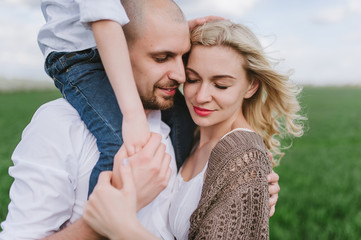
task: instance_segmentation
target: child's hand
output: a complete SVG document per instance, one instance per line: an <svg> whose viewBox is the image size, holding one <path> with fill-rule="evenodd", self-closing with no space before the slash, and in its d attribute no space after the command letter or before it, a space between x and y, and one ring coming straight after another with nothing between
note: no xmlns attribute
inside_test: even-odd
<svg viewBox="0 0 361 240"><path fill-rule="evenodd" d="M123 140L128 156L131 156L142 149L144 145L148 142L150 136L150 132L148 123L145 114L142 116L138 116L135 118L128 118L125 116L123 117L122 130L122 134Z"/></svg>

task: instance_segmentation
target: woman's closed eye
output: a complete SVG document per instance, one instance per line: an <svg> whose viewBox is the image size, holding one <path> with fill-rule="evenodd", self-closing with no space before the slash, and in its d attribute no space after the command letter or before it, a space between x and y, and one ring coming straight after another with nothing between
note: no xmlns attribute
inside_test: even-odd
<svg viewBox="0 0 361 240"><path fill-rule="evenodd" d="M221 85L217 84L215 84L215 87L219 89L224 90L228 88L228 86Z"/></svg>
<svg viewBox="0 0 361 240"><path fill-rule="evenodd" d="M192 79L188 77L186 79L187 84L188 83L195 83L199 80L195 79Z"/></svg>
<svg viewBox="0 0 361 240"><path fill-rule="evenodd" d="M223 90L227 89L230 86L226 85L217 83L213 83L216 88ZM192 78L187 77L186 80L186 82L190 84L194 83L199 82L199 80L195 78L194 79Z"/></svg>

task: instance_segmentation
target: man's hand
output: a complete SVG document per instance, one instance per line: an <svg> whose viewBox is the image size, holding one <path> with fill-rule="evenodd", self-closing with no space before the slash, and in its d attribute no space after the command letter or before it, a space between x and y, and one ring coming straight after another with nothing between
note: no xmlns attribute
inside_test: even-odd
<svg viewBox="0 0 361 240"><path fill-rule="evenodd" d="M189 28L191 32L196 26L201 25L207 22L217 20L227 20L222 17L216 16L205 16L207 17L198 18L190 20L188 22Z"/></svg>
<svg viewBox="0 0 361 240"><path fill-rule="evenodd" d="M280 190L280 188L278 184L279 178L278 174L276 174L273 170L267 177L267 178L269 189L270 199L269 197L270 211L270 217L272 217L273 216L275 212L275 208L278 198L278 194Z"/></svg>
<svg viewBox="0 0 361 240"><path fill-rule="evenodd" d="M155 133L151 133L151 136L148 142L143 149L138 152L134 155L128 158L124 147L121 148L115 157L113 171L112 184L119 189L122 188L121 178L119 170L124 158L127 158L133 174L137 195L137 210L139 210L148 204L163 190L167 187L171 174L171 170L169 166L171 159L170 155L165 152L165 145L161 141L161 135Z"/></svg>

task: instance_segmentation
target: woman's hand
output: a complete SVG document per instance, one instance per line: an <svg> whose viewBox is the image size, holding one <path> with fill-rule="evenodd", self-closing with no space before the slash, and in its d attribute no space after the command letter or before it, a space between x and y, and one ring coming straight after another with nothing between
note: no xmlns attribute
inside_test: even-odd
<svg viewBox="0 0 361 240"><path fill-rule="evenodd" d="M100 174L98 182L93 192L84 206L84 219L88 225L92 227L98 233L111 239L118 239L123 236L126 240L132 229L136 231L140 224L136 216L136 192L131 169L127 164L123 164L119 169L123 184L122 189L117 189L111 185L112 172L103 172Z"/></svg>

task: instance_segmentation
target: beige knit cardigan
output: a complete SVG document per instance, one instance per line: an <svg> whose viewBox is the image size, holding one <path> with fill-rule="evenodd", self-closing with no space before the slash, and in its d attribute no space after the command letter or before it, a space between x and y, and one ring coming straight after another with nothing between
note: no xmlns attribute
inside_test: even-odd
<svg viewBox="0 0 361 240"><path fill-rule="evenodd" d="M253 132L241 131L233 131L217 143L211 153L209 161L200 201L197 208L191 216L190 223L189 239L245 239L249 240L254 239L269 239L269 198L268 185L266 177L272 170L268 156L266 147L261 136Z"/></svg>

